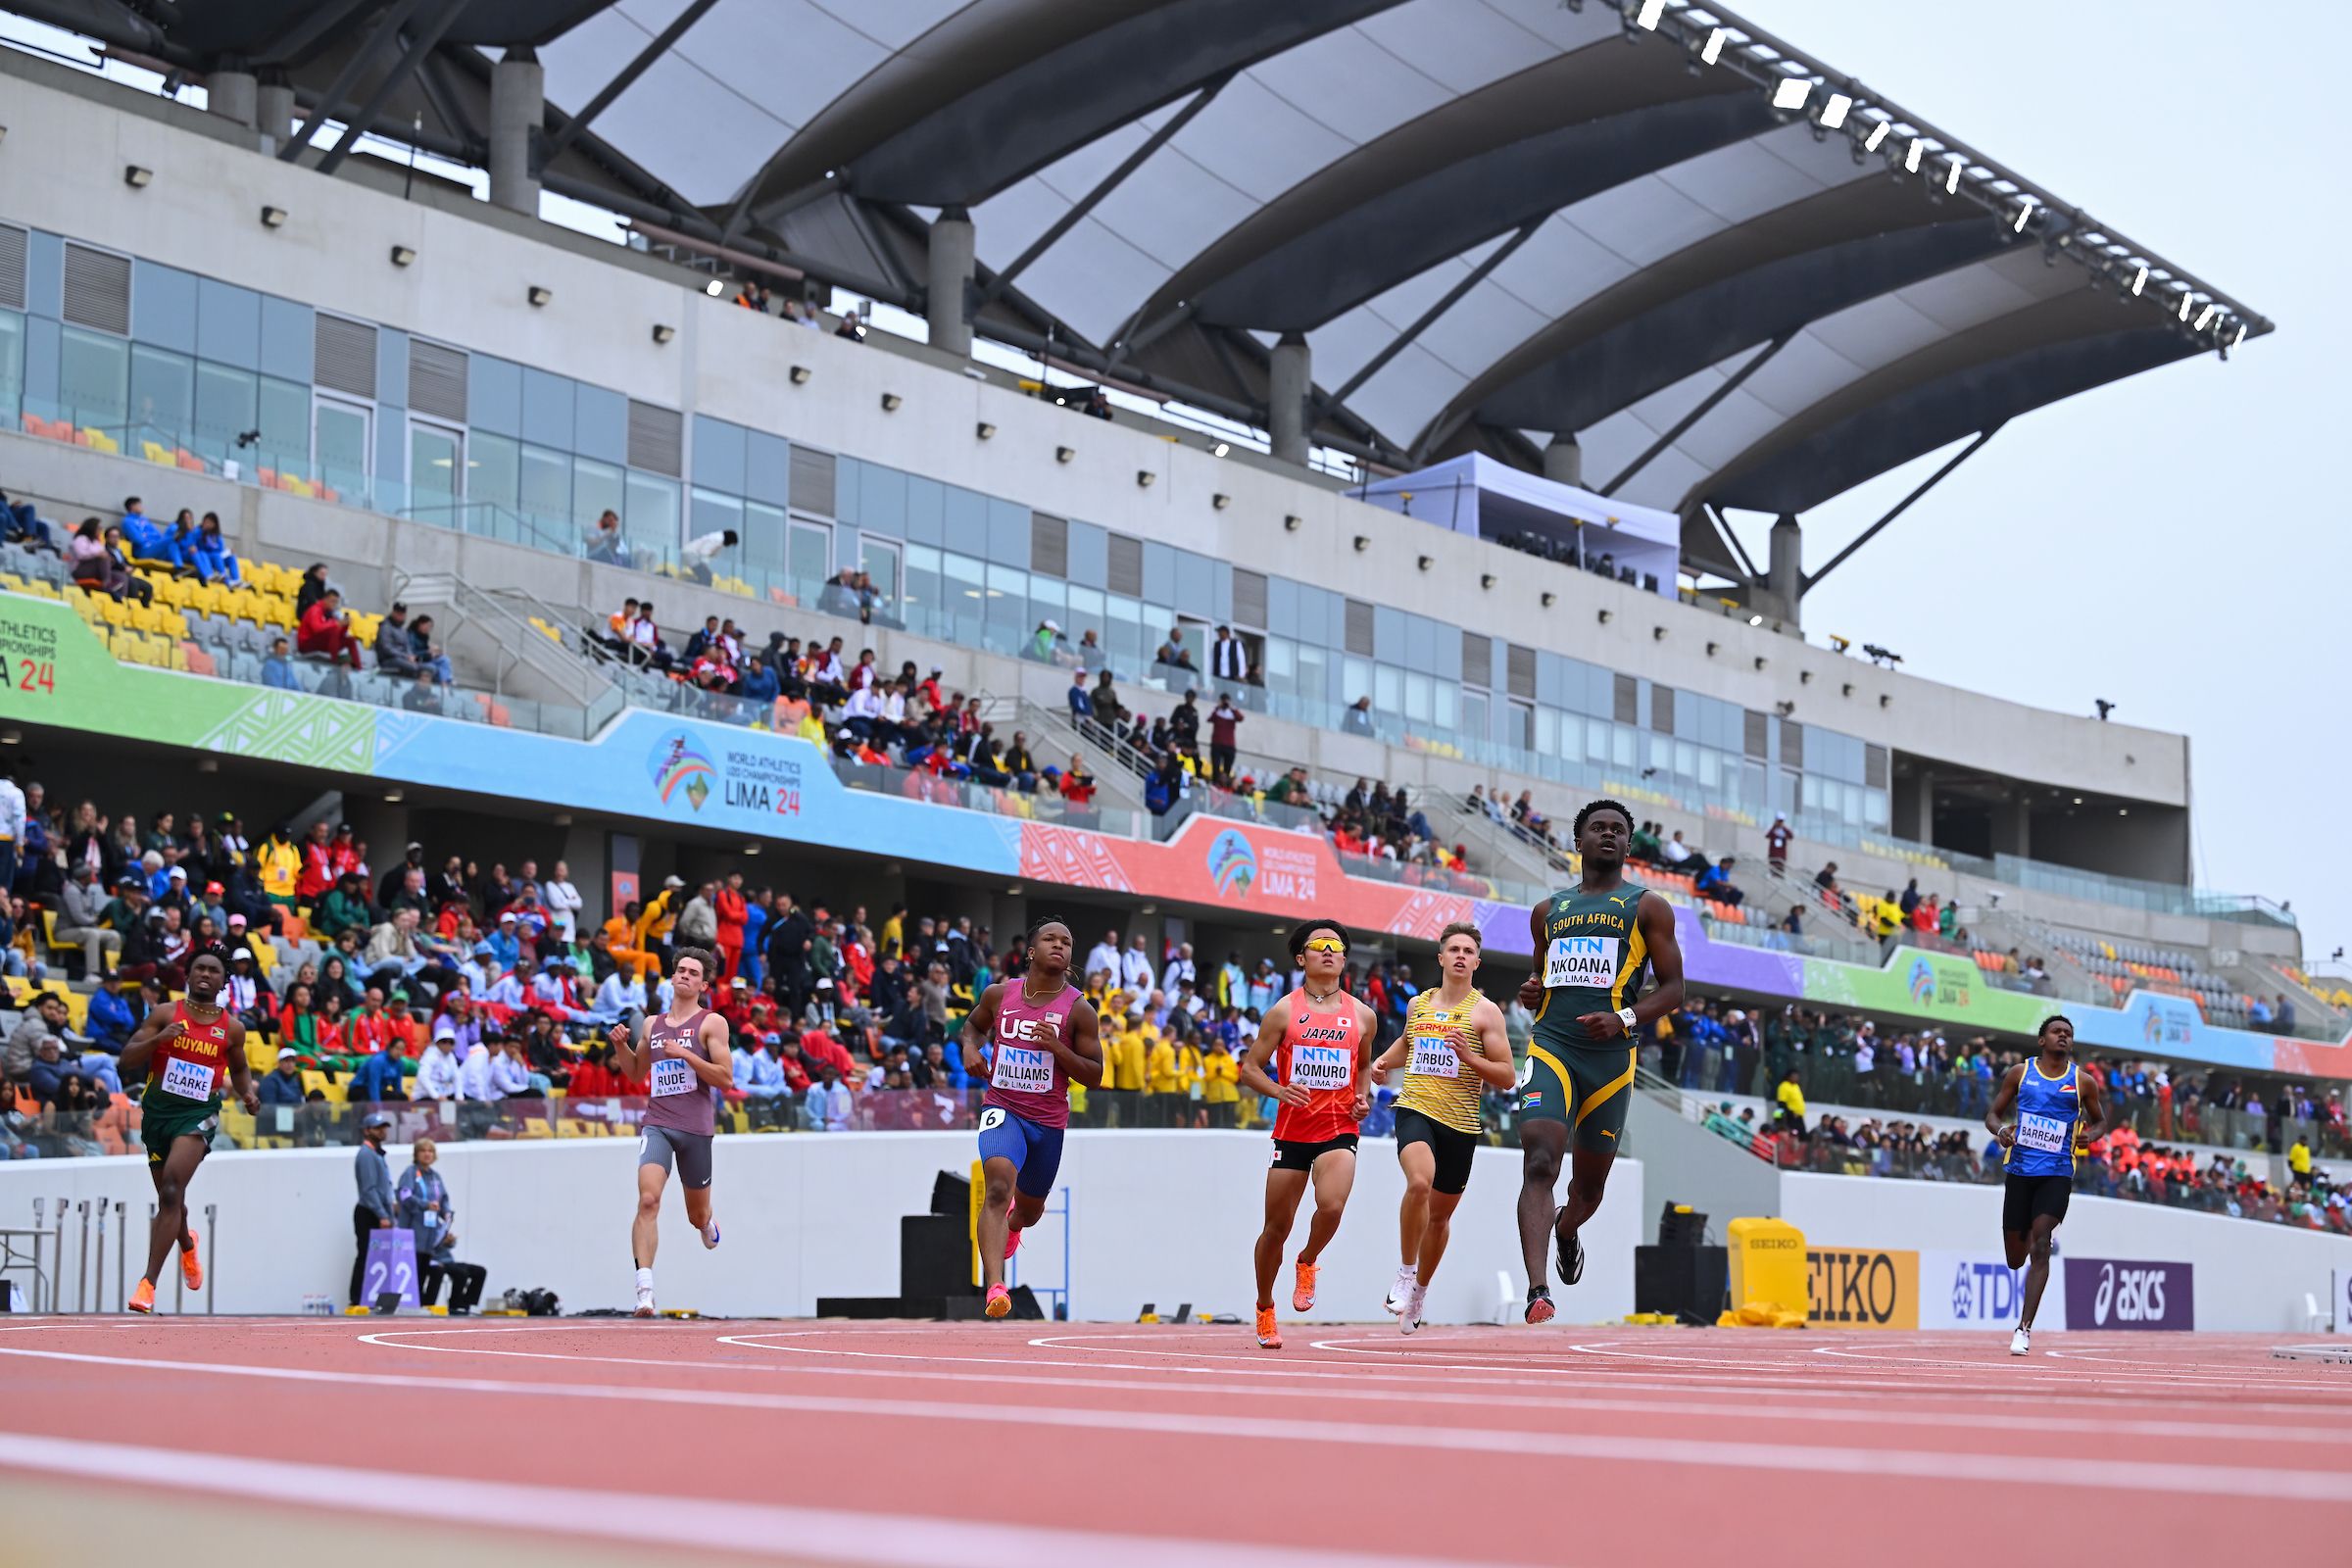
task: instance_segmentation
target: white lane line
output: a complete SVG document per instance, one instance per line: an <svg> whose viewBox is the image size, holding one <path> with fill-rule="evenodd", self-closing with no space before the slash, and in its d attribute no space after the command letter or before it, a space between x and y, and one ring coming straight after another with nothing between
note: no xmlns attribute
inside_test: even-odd
<svg viewBox="0 0 2352 1568"><path fill-rule="evenodd" d="M847 1510L695 1498L578 1489L242 1457L197 1479L179 1450L67 1439L0 1434L0 1466L74 1476L138 1475L158 1484L282 1504L290 1498L333 1498L332 1506L404 1519L559 1533L647 1544L667 1554L681 1548L915 1568L970 1560L1113 1561L1142 1568L1188 1568L1201 1562L1262 1565L1266 1568L1434 1568L1437 1559L1385 1554L1299 1549L1186 1537L1181 1539Z"/></svg>
<svg viewBox="0 0 2352 1568"><path fill-rule="evenodd" d="M1327 1444L1358 1447L1819 1474L1826 1472L1975 1485L2047 1482L2050 1460L2040 1455L1821 1446L1345 1422L1320 1419L967 1403L933 1399L889 1400L731 1391L555 1384L118 1357L0 1346L0 1355L153 1371L352 1387L738 1409L1221 1440L1251 1439L1286 1445ZM2066 1478L2076 1488L2352 1505L2352 1474L2329 1471L2069 1458Z"/></svg>
<svg viewBox="0 0 2352 1568"><path fill-rule="evenodd" d="M535 1332L527 1329L426 1331L366 1336L366 1344L417 1351L695 1370L869 1378L998 1387L1296 1399L1298 1391L1279 1387L1122 1378L1076 1378L1002 1373L920 1371L797 1363L788 1367L728 1361L658 1359L393 1343L445 1334ZM1338 1387L1314 1390L1315 1401L1487 1409L1578 1410L1643 1416L1833 1422L1849 1427L1858 1417L1850 1410L1818 1408L1765 1409L1754 1403L1638 1400L1566 1392L1527 1395ZM2251 1442L2274 1442L2283 1434L2278 1426L2183 1421L2123 1420L2050 1415L2044 1405L2034 1418L2032 1431L2112 1437L2242 1439ZM1867 1418L1874 1423L1940 1430L1957 1426L2016 1433L2020 1425L2012 1415L1968 1411L1936 1412L1873 1410ZM719 1344L755 1348L783 1348L757 1344L760 1336L720 1336ZM2325 1439L2334 1434L2305 1426L2294 1435ZM2352 1435L2352 1412L2348 1412L2344 1435ZM925 1358L954 1365L956 1357ZM1322 1374L1360 1383L1348 1374Z"/></svg>
<svg viewBox="0 0 2352 1568"><path fill-rule="evenodd" d="M2137 1389L2223 1392L2227 1390L2350 1392L2341 1382L2303 1379L2287 1374L2275 1374L2257 1366L2202 1372L2158 1363L2119 1360L2091 1352L2056 1350L2042 1351L2045 1358L2066 1358L2079 1362L2112 1362L2119 1371L2054 1372L2044 1377L2073 1378L2090 1377ZM1888 1353L1867 1353L1860 1350L1824 1347L1815 1353L1867 1362L1909 1365L1918 1361L1973 1369L1981 1375L1994 1375L2000 1361L1949 1361Z"/></svg>

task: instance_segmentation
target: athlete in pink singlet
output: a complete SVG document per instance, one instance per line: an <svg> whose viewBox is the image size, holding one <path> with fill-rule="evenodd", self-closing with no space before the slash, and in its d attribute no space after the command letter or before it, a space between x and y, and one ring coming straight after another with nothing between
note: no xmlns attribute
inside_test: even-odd
<svg viewBox="0 0 2352 1568"><path fill-rule="evenodd" d="M1059 920L1040 920L1029 932L1029 964L1025 976L988 986L963 1023L960 1039L966 1071L987 1083L978 1132L985 1189L977 1238L987 1291L986 1315L1004 1318L1013 1304L1003 1279L1005 1261L1017 1247L1019 1231L1037 1222L1054 1188L1069 1114L1067 1088L1070 1079L1099 1089L1103 1069L1096 1013L1066 977L1075 942Z"/></svg>
<svg viewBox="0 0 2352 1568"><path fill-rule="evenodd" d="M671 969L672 1003L663 1014L640 1019L635 1031L616 1024L611 1035L619 1071L627 1078L649 1077L651 1098L640 1131L637 1206L632 1226L632 1251L636 1268L635 1316L647 1319L656 1315L653 1276L662 1195L674 1159L688 1216L708 1248L715 1249L721 1237L711 1209L714 1093L733 1087L728 1022L702 1003L718 963L714 954L688 946L677 951Z"/></svg>

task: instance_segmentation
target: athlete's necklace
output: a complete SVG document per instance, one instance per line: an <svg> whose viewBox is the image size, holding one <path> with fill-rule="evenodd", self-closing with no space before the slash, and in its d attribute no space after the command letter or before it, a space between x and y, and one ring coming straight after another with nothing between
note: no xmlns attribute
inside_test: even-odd
<svg viewBox="0 0 2352 1568"><path fill-rule="evenodd" d="M1031 992L1028 976L1024 975L1020 983L1021 994L1025 1004L1033 1006L1040 1005L1057 996L1063 987L1057 983L1053 993L1041 1000Z"/></svg>
<svg viewBox="0 0 2352 1568"><path fill-rule="evenodd" d="M1336 986L1330 991L1318 996L1311 987L1302 985L1302 989L1312 1002L1318 1004L1325 1004L1342 993L1344 986Z"/></svg>

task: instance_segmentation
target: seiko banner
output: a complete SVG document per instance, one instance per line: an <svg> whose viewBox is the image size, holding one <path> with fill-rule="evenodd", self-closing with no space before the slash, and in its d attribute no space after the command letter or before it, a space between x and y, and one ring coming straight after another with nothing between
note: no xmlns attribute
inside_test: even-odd
<svg viewBox="0 0 2352 1568"><path fill-rule="evenodd" d="M2185 1331L2194 1329L2193 1265L2188 1263L2100 1259L2068 1256L2056 1264L2063 1270L2069 1327L2075 1330Z"/></svg>

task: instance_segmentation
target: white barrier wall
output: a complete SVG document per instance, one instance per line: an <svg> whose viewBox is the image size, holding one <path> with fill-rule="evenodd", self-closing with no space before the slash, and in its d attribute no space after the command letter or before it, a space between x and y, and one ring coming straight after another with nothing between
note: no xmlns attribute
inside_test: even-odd
<svg viewBox="0 0 2352 1568"><path fill-rule="evenodd" d="M808 1315L819 1296L896 1296L899 1288L899 1216L925 1211L936 1172L967 1175L974 1149L969 1133L875 1133L721 1138L713 1177L724 1245L708 1253L685 1224L679 1199L669 1196L657 1276L664 1305L746 1315ZM1054 1203L1068 1202L1073 1319L1131 1320L1144 1301L1244 1313L1251 1301L1250 1251L1261 1222L1268 1140L1251 1132L1071 1132ZM569 1310L628 1304L636 1142L612 1138L555 1143L442 1145L440 1165L457 1211L458 1255L489 1268L489 1289L550 1287ZM353 1150L224 1152L206 1159L191 1190L195 1206L218 1205L217 1307L220 1312L293 1313L310 1293L343 1303L352 1260ZM1428 1308L1433 1322L1494 1321L1503 1271L1515 1299L1525 1289L1513 1215L1521 1170L1516 1150L1482 1150ZM1367 1142L1345 1224L1325 1258L1319 1318L1388 1321L1379 1304L1396 1267L1396 1209L1403 1186L1389 1142ZM122 1201L130 1221L129 1275L143 1268L144 1221L153 1191L142 1160L34 1160L0 1166L0 1228L31 1225L33 1198ZM1632 1258L1644 1204L1642 1165L1621 1159L1605 1206L1586 1232L1590 1266L1579 1288L1557 1291L1567 1322L1611 1321L1632 1310ZM1061 1222L1049 1218L1024 1242L1020 1279L1037 1287L1060 1282ZM74 1307L81 1226L68 1218L62 1303ZM90 1304L117 1309L114 1236L105 1245L109 1299ZM1278 1295L1288 1316L1289 1260L1306 1231L1302 1208ZM410 1162L407 1149L389 1150L395 1179Z"/></svg>
<svg viewBox="0 0 2352 1568"><path fill-rule="evenodd" d="M2193 1264L2195 1328L2202 1330L2303 1332L2308 1298L2324 1314L2330 1299L2334 1269L2352 1267L2352 1238L2124 1200L2076 1196L2057 1237L2061 1257ZM1803 1231L1809 1248L1878 1249L1921 1251L1921 1300L1940 1306L1952 1293L1952 1259L2000 1256L2001 1188L1787 1172L1782 1179L1782 1216ZM2063 1281L2053 1275L2040 1325L2063 1323ZM1931 1320L1923 1309L1921 1326L1957 1326L1947 1317Z"/></svg>

